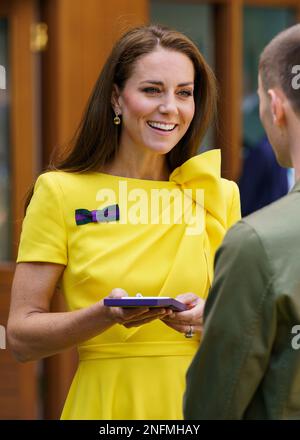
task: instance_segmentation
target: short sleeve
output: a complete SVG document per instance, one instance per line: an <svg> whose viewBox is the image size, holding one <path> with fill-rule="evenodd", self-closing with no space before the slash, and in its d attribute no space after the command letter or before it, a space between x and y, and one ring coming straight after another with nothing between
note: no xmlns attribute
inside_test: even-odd
<svg viewBox="0 0 300 440"><path fill-rule="evenodd" d="M36 182L33 195L29 205L23 222L19 248L17 262L50 262L67 265L67 234L63 209L62 192L57 181L56 172L50 172L40 175Z"/></svg>

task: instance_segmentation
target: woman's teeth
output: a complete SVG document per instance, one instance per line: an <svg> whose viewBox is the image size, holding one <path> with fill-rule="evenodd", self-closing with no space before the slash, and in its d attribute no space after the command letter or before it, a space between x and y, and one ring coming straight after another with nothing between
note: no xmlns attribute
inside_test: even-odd
<svg viewBox="0 0 300 440"><path fill-rule="evenodd" d="M171 131L175 128L176 124L169 124L156 122L148 121L148 125L153 128L165 131Z"/></svg>

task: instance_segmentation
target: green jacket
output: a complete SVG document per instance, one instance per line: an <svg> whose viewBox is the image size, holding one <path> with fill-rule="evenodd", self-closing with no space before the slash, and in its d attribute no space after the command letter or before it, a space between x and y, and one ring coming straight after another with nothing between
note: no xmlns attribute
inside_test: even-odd
<svg viewBox="0 0 300 440"><path fill-rule="evenodd" d="M205 323L202 343L187 373L187 387L184 399L184 413L186 419L300 419L300 182L298 182L290 193L285 197L239 222L228 232L222 245L218 250L215 261L215 278L205 308Z"/></svg>

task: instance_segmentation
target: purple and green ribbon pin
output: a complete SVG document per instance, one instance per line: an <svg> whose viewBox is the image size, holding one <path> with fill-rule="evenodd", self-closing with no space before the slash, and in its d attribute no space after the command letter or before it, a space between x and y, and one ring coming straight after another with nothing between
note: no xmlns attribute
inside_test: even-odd
<svg viewBox="0 0 300 440"><path fill-rule="evenodd" d="M114 205L111 205L99 210L94 210L90 211L86 209L75 209L75 219L77 225L82 225L90 223L101 223L105 222L118 221L120 216L118 203Z"/></svg>

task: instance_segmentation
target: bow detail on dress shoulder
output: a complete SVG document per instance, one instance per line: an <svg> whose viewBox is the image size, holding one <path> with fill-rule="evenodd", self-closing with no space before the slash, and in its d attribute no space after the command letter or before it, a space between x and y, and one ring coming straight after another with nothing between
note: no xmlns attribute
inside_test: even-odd
<svg viewBox="0 0 300 440"><path fill-rule="evenodd" d="M183 188L200 189L204 190L205 209L226 229L226 202L220 171L221 173L221 153L219 149L206 152L193 157L174 170L171 174L169 180L175 182Z"/></svg>
<svg viewBox="0 0 300 440"><path fill-rule="evenodd" d="M170 180L181 186L181 188L191 188L194 196L197 188L204 190L204 208L206 213L205 220L205 226L204 235L205 233L204 249L208 263L208 269L210 281L212 281L214 256L217 249L220 245L223 239L227 229L227 206L228 202L226 196L225 187L225 181L221 177L221 153L219 149L206 152L193 157L174 170L170 176Z"/></svg>

